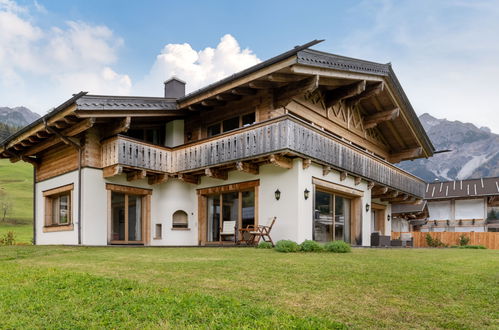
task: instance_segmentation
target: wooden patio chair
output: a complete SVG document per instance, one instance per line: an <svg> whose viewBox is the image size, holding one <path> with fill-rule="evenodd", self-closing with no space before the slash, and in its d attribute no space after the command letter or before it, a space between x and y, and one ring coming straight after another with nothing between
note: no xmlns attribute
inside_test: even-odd
<svg viewBox="0 0 499 330"><path fill-rule="evenodd" d="M247 240L247 244L250 245L255 245L259 243L260 239L261 239L266 242L270 242L274 247L274 244L271 238L270 234L273 226L276 220L276 217L269 218L268 225L249 226L245 229L249 234L249 239Z"/></svg>
<svg viewBox="0 0 499 330"><path fill-rule="evenodd" d="M237 240L236 235L236 221L223 221L222 226L222 230L219 235L220 237L220 241L222 241L222 238L228 236L234 236L234 242L238 241Z"/></svg>

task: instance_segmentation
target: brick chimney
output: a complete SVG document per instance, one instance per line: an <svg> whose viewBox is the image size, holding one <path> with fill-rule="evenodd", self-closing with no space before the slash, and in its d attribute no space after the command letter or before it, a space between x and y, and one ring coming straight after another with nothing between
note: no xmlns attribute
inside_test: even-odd
<svg viewBox="0 0 499 330"><path fill-rule="evenodd" d="M185 87L186 83L183 81L175 77L173 77L168 80L164 82L165 98L172 98L177 99L182 97L185 96Z"/></svg>

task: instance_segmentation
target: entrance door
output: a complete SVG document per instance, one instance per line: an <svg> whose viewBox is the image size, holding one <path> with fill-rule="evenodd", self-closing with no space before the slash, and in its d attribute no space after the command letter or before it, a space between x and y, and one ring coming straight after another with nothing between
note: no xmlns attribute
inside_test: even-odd
<svg viewBox="0 0 499 330"><path fill-rule="evenodd" d="M342 240L346 242L350 242L350 199L326 191L316 190L315 195L314 230L313 235L315 241L324 242L329 242L335 240Z"/></svg>
<svg viewBox="0 0 499 330"><path fill-rule="evenodd" d="M116 244L143 244L143 202L143 196L111 191L111 243Z"/></svg>

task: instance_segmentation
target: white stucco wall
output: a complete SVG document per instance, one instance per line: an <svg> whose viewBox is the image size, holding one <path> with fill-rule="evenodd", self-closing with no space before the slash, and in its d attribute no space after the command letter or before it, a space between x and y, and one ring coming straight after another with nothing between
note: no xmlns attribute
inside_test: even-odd
<svg viewBox="0 0 499 330"><path fill-rule="evenodd" d="M73 245L78 244L78 193L78 171L74 171L35 184L36 204L35 218L36 226L36 245L49 245L53 244L64 245ZM43 232L45 208L45 200L43 194L44 191L64 186L69 184L73 184L73 199L71 207L72 216L73 230L69 231L47 232Z"/></svg>
<svg viewBox="0 0 499 330"><path fill-rule="evenodd" d="M429 215L428 219L431 220L446 220L451 219L451 202L449 201L437 201L433 202L429 201L428 204Z"/></svg>
<svg viewBox="0 0 499 330"><path fill-rule="evenodd" d="M455 219L486 219L485 212L485 202L483 198L478 199L455 200Z"/></svg>
<svg viewBox="0 0 499 330"><path fill-rule="evenodd" d="M165 146L172 147L174 147L180 145L184 143L184 120L182 119L180 120L173 120L167 123L166 125Z"/></svg>

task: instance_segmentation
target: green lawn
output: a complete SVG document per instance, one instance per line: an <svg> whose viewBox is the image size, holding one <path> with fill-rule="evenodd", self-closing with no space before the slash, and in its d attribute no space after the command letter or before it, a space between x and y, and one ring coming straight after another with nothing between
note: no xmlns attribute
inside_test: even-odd
<svg viewBox="0 0 499 330"><path fill-rule="evenodd" d="M3 213L0 217L0 238L9 231L15 232L17 242L30 243L32 239L33 199L32 180L33 182L33 166L27 163L22 162L12 163L5 158L0 161L0 204L7 201L11 206L7 214L5 221L2 221Z"/></svg>
<svg viewBox="0 0 499 330"><path fill-rule="evenodd" d="M274 251L249 248L99 248L15 246L0 248L0 327L10 328L29 327L60 328L221 328L225 327L236 328L331 328L343 326L357 328L499 328L499 251L489 250L432 249L356 249L350 254L282 254Z"/></svg>

